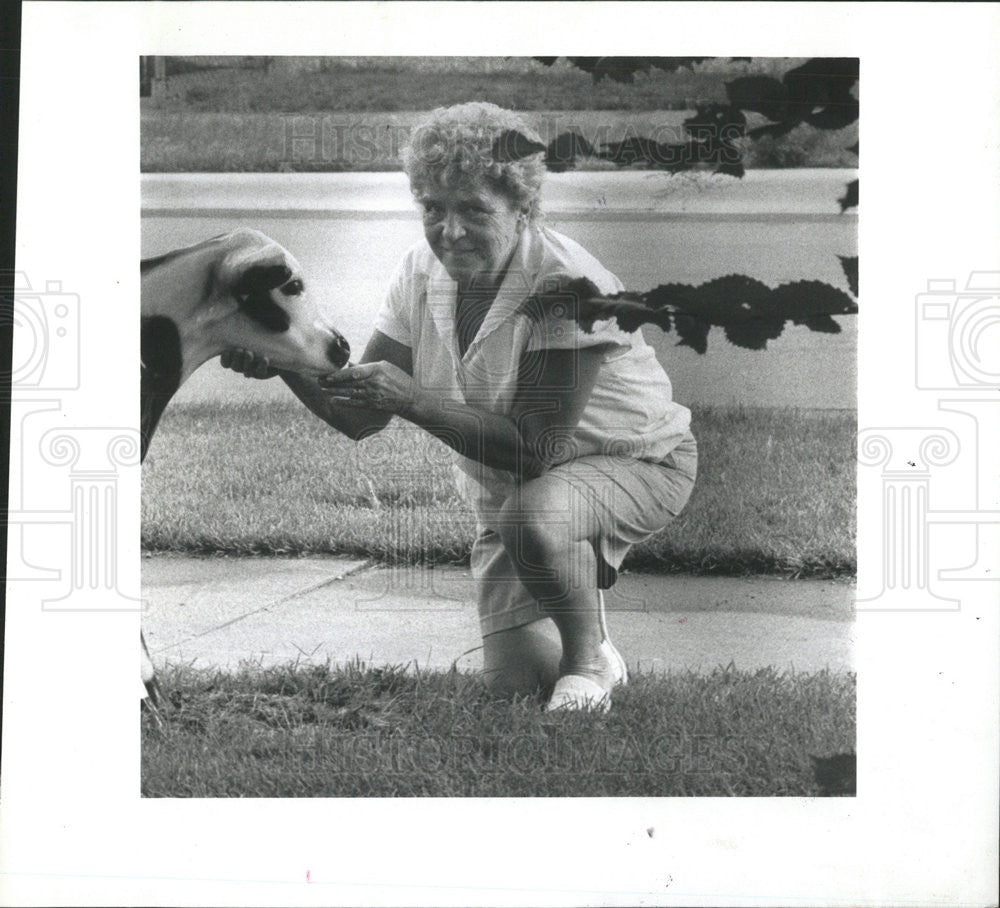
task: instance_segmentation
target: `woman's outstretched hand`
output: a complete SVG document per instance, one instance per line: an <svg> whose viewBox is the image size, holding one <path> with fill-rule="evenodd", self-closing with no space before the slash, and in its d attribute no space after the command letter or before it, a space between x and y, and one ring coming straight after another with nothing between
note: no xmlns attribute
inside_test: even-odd
<svg viewBox="0 0 1000 908"><path fill-rule="evenodd" d="M320 378L319 384L329 398L340 404L376 409L402 415L410 411L414 403L414 384L412 378L400 368L385 360L356 366L350 366Z"/></svg>
<svg viewBox="0 0 1000 908"><path fill-rule="evenodd" d="M250 351L240 348L230 348L221 353L220 362L223 367L230 369L250 378L267 379L278 375L279 371L270 367L269 359L263 356L257 356Z"/></svg>

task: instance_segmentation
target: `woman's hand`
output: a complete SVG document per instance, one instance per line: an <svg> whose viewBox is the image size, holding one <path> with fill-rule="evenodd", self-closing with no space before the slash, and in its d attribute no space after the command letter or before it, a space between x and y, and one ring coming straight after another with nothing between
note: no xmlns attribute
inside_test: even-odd
<svg viewBox="0 0 1000 908"><path fill-rule="evenodd" d="M270 367L269 359L263 356L257 356L250 351L240 348L231 348L224 351L221 355L220 362L223 367L238 372L246 377L260 379L267 379L278 375L279 371Z"/></svg>
<svg viewBox="0 0 1000 908"><path fill-rule="evenodd" d="M318 383L328 397L340 404L376 409L404 416L412 410L415 396L413 379L407 373L394 364L384 360L345 368L339 371L320 378Z"/></svg>

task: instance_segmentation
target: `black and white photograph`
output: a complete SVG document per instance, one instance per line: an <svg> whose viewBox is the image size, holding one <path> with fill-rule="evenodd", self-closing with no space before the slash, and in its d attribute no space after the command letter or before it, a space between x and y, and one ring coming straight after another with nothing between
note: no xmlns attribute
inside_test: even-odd
<svg viewBox="0 0 1000 908"><path fill-rule="evenodd" d="M547 57L223 57L141 58L143 578L148 699L142 748L145 796L854 796L855 680L851 648L855 567L858 62L857 58Z"/></svg>
<svg viewBox="0 0 1000 908"><path fill-rule="evenodd" d="M995 905L1000 486L995 467L1000 441L1000 118L992 48L1000 33L996 7L793 3L30 3L22 4L14 258L2 295L12 338L0 833L0 901L13 904L718 905Z"/></svg>

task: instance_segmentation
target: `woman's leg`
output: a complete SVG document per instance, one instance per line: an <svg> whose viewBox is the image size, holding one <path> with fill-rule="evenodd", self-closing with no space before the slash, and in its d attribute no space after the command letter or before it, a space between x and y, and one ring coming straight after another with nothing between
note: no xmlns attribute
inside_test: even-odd
<svg viewBox="0 0 1000 908"><path fill-rule="evenodd" d="M606 693L622 673L621 658L608 643L603 647L595 552L601 552L613 566L619 564L629 546L662 529L680 513L689 498L694 483L697 455L694 439L689 437L661 464L595 455L572 460L519 487L506 501L496 526L503 546L505 572L512 572L531 598L531 607L553 618L562 640L563 656L559 674L569 686L561 692L574 699L567 674L585 679L576 689L578 693L596 685Z"/></svg>
<svg viewBox="0 0 1000 908"><path fill-rule="evenodd" d="M594 681L605 691L610 691L614 681L614 669L601 647L602 637L597 586L597 567L594 544L600 534L600 524L594 511L578 488L551 472L521 486L504 505L499 534L519 580L557 626L562 644L562 657L559 674L582 676Z"/></svg>
<svg viewBox="0 0 1000 908"><path fill-rule="evenodd" d="M472 545L471 568L477 583L477 594L484 653L484 679L493 691L506 695L533 695L541 688L551 687L558 677L561 648L556 629L518 579L515 567L496 532L481 526L479 535Z"/></svg>
<svg viewBox="0 0 1000 908"><path fill-rule="evenodd" d="M559 676L559 665L562 651L556 630L550 621L543 619L528 624L491 634L483 638L484 650L484 678L492 691L505 695L531 695L544 688L551 688Z"/></svg>

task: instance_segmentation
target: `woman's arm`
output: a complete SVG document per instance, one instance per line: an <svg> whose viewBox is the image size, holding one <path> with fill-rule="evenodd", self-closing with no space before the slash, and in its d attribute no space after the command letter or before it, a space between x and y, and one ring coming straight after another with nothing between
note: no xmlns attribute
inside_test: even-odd
<svg viewBox="0 0 1000 908"><path fill-rule="evenodd" d="M604 347L548 350L522 356L518 392L509 416L502 416L469 405L437 407L425 401L405 417L417 423L463 454L492 467L512 471L521 479L535 478L556 464L572 458L568 434L579 422L593 389L601 365Z"/></svg>
<svg viewBox="0 0 1000 908"><path fill-rule="evenodd" d="M610 345L600 345L581 349L563 349L543 350L525 354L522 358L518 388L511 414L526 442L541 452L545 461L552 461L552 456L544 453L559 445L559 437L577 426L594 388L605 352Z"/></svg>
<svg viewBox="0 0 1000 908"><path fill-rule="evenodd" d="M345 405L330 395L317 380L294 373L281 372L281 377L296 396L317 416L339 431L357 440L379 431L387 425L393 414L386 410L349 403ZM412 350L376 330L366 347L361 360L362 364L386 362L408 375L412 375Z"/></svg>
<svg viewBox="0 0 1000 908"><path fill-rule="evenodd" d="M522 361L518 395L510 416L504 416L470 405L448 401L418 388L401 369L385 361L346 369L325 378L322 385L330 396L348 406L374 407L397 414L427 430L459 453L489 467L511 471L526 480L540 475L556 462L566 459L561 440L579 421L598 375L604 348L578 350L555 350L526 355Z"/></svg>
<svg viewBox="0 0 1000 908"><path fill-rule="evenodd" d="M338 400L327 393L317 379L289 371L282 371L271 369L268 360L241 349L229 349L222 354L221 365L249 377L264 379L278 375L310 411L333 427L356 440L383 429L391 418L392 413L380 408L359 406L356 402ZM382 362L389 363L408 375L412 373L412 353L411 349L376 330L364 351L361 363Z"/></svg>

